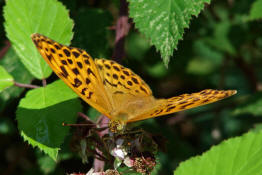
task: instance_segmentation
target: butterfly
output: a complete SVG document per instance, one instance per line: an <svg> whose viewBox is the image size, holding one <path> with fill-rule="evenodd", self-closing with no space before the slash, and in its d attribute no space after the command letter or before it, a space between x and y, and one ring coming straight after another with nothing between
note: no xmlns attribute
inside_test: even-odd
<svg viewBox="0 0 262 175"><path fill-rule="evenodd" d="M144 82L142 78L135 74L134 72L112 60L100 59L94 59L85 51L81 49L62 45L43 35L37 33L30 35L35 45L42 56L56 74L74 91L86 102L91 106L110 119L110 127L112 131L122 130L127 123L134 122L147 119L165 115L211 103L223 99L232 95L236 94L237 90L217 90L207 89L196 93L188 94L184 94L166 99L155 99L149 86Z"/></svg>

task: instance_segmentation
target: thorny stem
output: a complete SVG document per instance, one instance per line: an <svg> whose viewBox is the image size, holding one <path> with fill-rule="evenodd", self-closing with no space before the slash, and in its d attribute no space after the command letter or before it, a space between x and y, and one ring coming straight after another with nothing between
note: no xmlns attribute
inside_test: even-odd
<svg viewBox="0 0 262 175"><path fill-rule="evenodd" d="M125 37L128 33L130 28L130 24L128 22L128 4L126 0L120 0L120 6L119 17L117 21L116 28L115 46L115 48L113 52L113 57L117 62L121 63L122 60L125 56L125 48L124 50L125 42Z"/></svg>
<svg viewBox="0 0 262 175"><path fill-rule="evenodd" d="M18 87L25 88L29 88L34 89L35 88L39 88L40 86L28 84L18 83L19 82L14 82L14 85Z"/></svg>

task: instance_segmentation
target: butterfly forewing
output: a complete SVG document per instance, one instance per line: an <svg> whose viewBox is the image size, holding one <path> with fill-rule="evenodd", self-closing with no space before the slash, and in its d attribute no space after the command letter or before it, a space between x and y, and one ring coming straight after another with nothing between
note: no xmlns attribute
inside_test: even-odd
<svg viewBox="0 0 262 175"><path fill-rule="evenodd" d="M132 122L146 119L155 117L169 114L192 108L196 107L215 102L233 95L237 93L235 90L217 90L207 89L200 92L189 94L184 94L174 97L167 99L161 99L157 100L157 103L144 111L145 112L129 120L128 122Z"/></svg>
<svg viewBox="0 0 262 175"><path fill-rule="evenodd" d="M105 90L100 76L96 67L96 65L90 55L89 55L83 50L77 48L69 47L60 44L42 35L38 34L32 34L32 39L40 53L45 60L50 66L57 75L70 87L85 101L95 108L100 112L106 115L108 114L112 107L109 100L108 96Z"/></svg>

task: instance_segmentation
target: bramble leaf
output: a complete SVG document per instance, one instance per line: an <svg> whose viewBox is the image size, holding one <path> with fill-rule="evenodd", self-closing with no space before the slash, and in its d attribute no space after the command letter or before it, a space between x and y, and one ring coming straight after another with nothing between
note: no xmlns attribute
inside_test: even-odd
<svg viewBox="0 0 262 175"><path fill-rule="evenodd" d="M182 38L184 32L184 28L188 28L190 20L192 15L197 16L204 7L204 4L210 2L210 0L147 0L128 0L129 4L129 12L135 23L135 25L146 37L150 39L152 43L160 53L165 65L168 66L169 60L173 54L173 50L177 48L178 40Z"/></svg>
<svg viewBox="0 0 262 175"><path fill-rule="evenodd" d="M233 138L223 142L219 145L215 146L201 156L197 156L193 158L181 163L177 169L175 170L174 175L211 175L209 174L216 175L233 175L231 174L238 175L258 175L262 173L261 169L262 163L261 159L262 153L262 146L261 148L262 140L262 131L258 132L250 132L240 137Z"/></svg>

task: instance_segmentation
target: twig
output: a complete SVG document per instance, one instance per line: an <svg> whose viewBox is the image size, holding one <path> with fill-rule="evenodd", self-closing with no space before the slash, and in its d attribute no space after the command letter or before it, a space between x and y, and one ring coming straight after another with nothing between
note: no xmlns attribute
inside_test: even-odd
<svg viewBox="0 0 262 175"><path fill-rule="evenodd" d="M42 79L42 85L45 87L47 84L46 79Z"/></svg>
<svg viewBox="0 0 262 175"><path fill-rule="evenodd" d="M128 22L128 4L126 0L120 0L120 6L119 17L117 21L116 28L116 29L115 48L113 53L113 57L117 62L121 63L122 60L125 56L125 48L124 50L125 37L128 33L130 28L130 24Z"/></svg>
<svg viewBox="0 0 262 175"><path fill-rule="evenodd" d="M81 117L87 121L91 123L96 126L97 124L90 119L89 118L89 117L84 114L85 113L79 112L76 114Z"/></svg>
<svg viewBox="0 0 262 175"><path fill-rule="evenodd" d="M7 40L3 43L5 43L5 45L0 51L0 59L3 58L3 57L11 46L10 42Z"/></svg>
<svg viewBox="0 0 262 175"><path fill-rule="evenodd" d="M103 171L105 163L105 162L95 158L94 160L93 167L95 172L99 172ZM109 119L106 116L102 116L98 119L99 123L97 123L100 127L104 127L108 124L106 123L109 123ZM104 130L100 132L98 132L98 134L100 137L101 138L106 134L109 132L107 128L106 130ZM97 148L96 147L96 152L102 155L102 152Z"/></svg>
<svg viewBox="0 0 262 175"><path fill-rule="evenodd" d="M36 88L40 88L40 86L28 84L18 83L19 82L14 82L14 85L18 87L25 88L29 88L33 89Z"/></svg>

